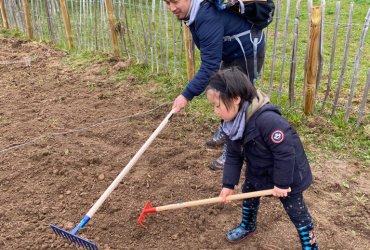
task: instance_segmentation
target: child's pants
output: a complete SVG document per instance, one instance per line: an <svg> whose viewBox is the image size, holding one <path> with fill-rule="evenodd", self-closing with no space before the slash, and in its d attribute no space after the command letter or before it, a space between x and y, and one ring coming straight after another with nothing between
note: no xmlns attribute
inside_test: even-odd
<svg viewBox="0 0 370 250"><path fill-rule="evenodd" d="M303 226L312 224L312 219L304 202L303 196L301 191L301 193L292 194L288 194L288 196L279 198L283 205L285 210L293 223L297 229ZM252 198L250 199L245 199L243 202L243 206L254 208L259 208L260 198ZM249 182L245 182L242 189L242 193L257 191Z"/></svg>

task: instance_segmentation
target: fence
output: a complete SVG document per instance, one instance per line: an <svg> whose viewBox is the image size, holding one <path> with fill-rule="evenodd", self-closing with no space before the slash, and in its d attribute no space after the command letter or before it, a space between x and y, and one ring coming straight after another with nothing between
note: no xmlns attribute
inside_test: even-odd
<svg viewBox="0 0 370 250"><path fill-rule="evenodd" d="M81 50L96 50L115 53L125 58L150 65L153 72L185 75L184 36L181 23L167 10L163 0L27 0L0 0L0 7L2 14L0 19L3 26L17 29L38 40L48 40L60 46L71 47ZM366 4L367 14L361 4L356 10L356 3L332 2L328 12L326 0L321 0L320 39L320 44L314 96L317 111L329 116L340 116L346 121L350 120L365 124L370 121L369 115L366 111L370 81L370 44L367 35L370 19L370 8ZM265 63L257 86L270 95L275 104L282 107L304 105L307 94L307 72L309 55L312 0L304 1L276 0L275 21L266 29L267 47ZM363 21L353 21L353 17L363 16ZM199 52L197 56L196 67L200 65ZM71 26L68 33L68 22ZM29 9L29 16L27 12L27 4Z"/></svg>

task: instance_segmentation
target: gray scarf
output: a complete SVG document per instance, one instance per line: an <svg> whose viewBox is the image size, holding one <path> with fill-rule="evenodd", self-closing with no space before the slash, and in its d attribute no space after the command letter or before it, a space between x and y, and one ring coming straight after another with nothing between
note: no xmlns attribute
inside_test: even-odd
<svg viewBox="0 0 370 250"><path fill-rule="evenodd" d="M205 0L191 0L191 5L188 12L187 17L189 17L189 19L185 21L185 24L188 26L190 26L194 21L199 10L200 6L200 4Z"/></svg>
<svg viewBox="0 0 370 250"><path fill-rule="evenodd" d="M233 141L241 139L243 135L246 125L246 117L245 119L246 112L249 106L249 102L245 101L243 105L235 118L231 121L224 121L222 125L222 129L225 134Z"/></svg>
<svg viewBox="0 0 370 250"><path fill-rule="evenodd" d="M223 130L225 134L229 136L230 139L234 141L242 138L247 123L254 113L270 101L268 96L259 90L257 88L257 97L254 98L251 103L250 103L246 101L244 102L242 107L235 118L231 121L224 121L222 127Z"/></svg>

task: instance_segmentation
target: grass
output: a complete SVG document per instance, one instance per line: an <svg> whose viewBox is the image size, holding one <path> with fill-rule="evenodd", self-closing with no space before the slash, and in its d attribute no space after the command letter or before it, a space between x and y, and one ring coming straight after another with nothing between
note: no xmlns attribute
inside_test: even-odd
<svg viewBox="0 0 370 250"><path fill-rule="evenodd" d="M0 27L0 35L7 37L8 37L23 38L21 39L27 38L27 35L17 30L11 29L4 29Z"/></svg>

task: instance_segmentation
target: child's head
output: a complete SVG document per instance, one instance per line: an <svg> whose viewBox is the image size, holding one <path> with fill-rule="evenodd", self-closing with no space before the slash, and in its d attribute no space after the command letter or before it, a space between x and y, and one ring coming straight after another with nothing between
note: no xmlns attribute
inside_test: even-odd
<svg viewBox="0 0 370 250"><path fill-rule="evenodd" d="M247 76L241 71L237 67L233 67L228 69L222 70L217 73L210 78L208 85L205 91L209 102L214 105L214 112L226 121L233 120L236 116L240 108L245 101L251 102L257 95L256 89L252 84Z"/></svg>

